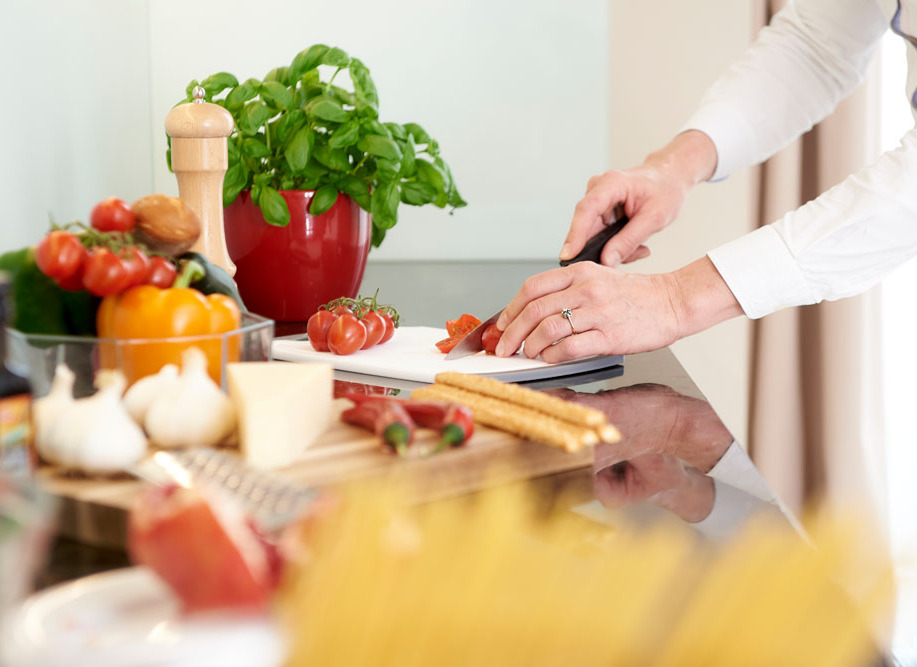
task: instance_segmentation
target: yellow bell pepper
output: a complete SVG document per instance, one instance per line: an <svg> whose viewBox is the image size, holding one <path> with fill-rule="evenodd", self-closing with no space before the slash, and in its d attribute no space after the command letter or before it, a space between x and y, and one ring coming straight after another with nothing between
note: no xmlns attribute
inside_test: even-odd
<svg viewBox="0 0 917 667"><path fill-rule="evenodd" d="M180 366L181 352L188 347L196 346L202 349L207 357L209 374L219 385L225 346L225 362L238 361L241 334L233 336L221 335L240 328L241 311L233 299L223 294L204 295L193 288L178 286L164 289L148 285L131 288L122 293L104 298L97 312L97 329L99 337L105 339L117 339L117 343L104 342L100 344L100 360L102 368L120 368L130 384L147 375L157 373L165 364L172 363Z"/></svg>

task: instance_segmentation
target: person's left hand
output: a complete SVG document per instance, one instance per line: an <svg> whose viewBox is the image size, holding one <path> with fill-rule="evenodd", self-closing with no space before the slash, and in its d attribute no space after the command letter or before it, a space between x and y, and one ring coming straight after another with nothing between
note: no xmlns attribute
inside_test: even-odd
<svg viewBox="0 0 917 667"><path fill-rule="evenodd" d="M644 275L627 273L590 262L583 262L535 275L527 279L520 290L498 319L496 327L504 332L496 350L497 355L504 357L515 353L524 342L524 355L534 359L540 354L545 361L552 363L602 354L624 354L648 351L667 346L680 337L680 318L677 288L671 274ZM564 308L572 309L571 323L560 314Z"/></svg>

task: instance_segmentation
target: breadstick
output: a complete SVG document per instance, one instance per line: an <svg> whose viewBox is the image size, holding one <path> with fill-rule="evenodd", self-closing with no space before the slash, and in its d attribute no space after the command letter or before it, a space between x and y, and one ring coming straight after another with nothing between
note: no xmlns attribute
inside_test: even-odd
<svg viewBox="0 0 917 667"><path fill-rule="evenodd" d="M470 407L477 422L533 440L559 447L569 452L576 452L599 441L599 437L595 430L591 428L566 422L533 409L460 388L441 384L435 384L412 391L411 398L432 399L458 402Z"/></svg>
<svg viewBox="0 0 917 667"><path fill-rule="evenodd" d="M561 420L578 424L595 427L605 424L607 420L605 414L597 409L578 404L515 384L502 382L496 379L451 371L438 373L435 377L436 382L465 389L540 411Z"/></svg>

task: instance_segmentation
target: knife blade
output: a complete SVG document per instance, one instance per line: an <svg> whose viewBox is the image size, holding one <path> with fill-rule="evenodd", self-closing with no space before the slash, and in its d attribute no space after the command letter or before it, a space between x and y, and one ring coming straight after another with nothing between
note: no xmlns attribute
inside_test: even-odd
<svg viewBox="0 0 917 667"><path fill-rule="evenodd" d="M611 222L587 241L580 253L570 259L560 261L560 266L564 267L578 262L587 261L600 262L601 251L605 244L627 224L628 219L619 205L614 212L614 217ZM465 357L483 350L482 338L485 329L491 324L495 323L503 308L480 324L466 336L446 355L445 360L450 361Z"/></svg>

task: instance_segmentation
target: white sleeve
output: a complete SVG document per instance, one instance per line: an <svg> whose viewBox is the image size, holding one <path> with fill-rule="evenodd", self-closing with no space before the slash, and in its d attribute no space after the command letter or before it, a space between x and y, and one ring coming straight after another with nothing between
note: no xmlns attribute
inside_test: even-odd
<svg viewBox="0 0 917 667"><path fill-rule="evenodd" d="M719 180L741 168L761 162L821 120L859 83L882 34L888 27L888 22L874 0L797 0L789 3L759 34L755 42L706 93L697 111L682 129L698 129L711 137L717 151L717 166L711 180Z"/></svg>
<svg viewBox="0 0 917 667"><path fill-rule="evenodd" d="M874 162L800 208L786 214L782 219L711 251L708 255L748 316L755 319L783 307L816 303L822 300L833 300L863 292L895 268L917 254L917 132L913 130L905 135L898 149L883 154Z"/></svg>

